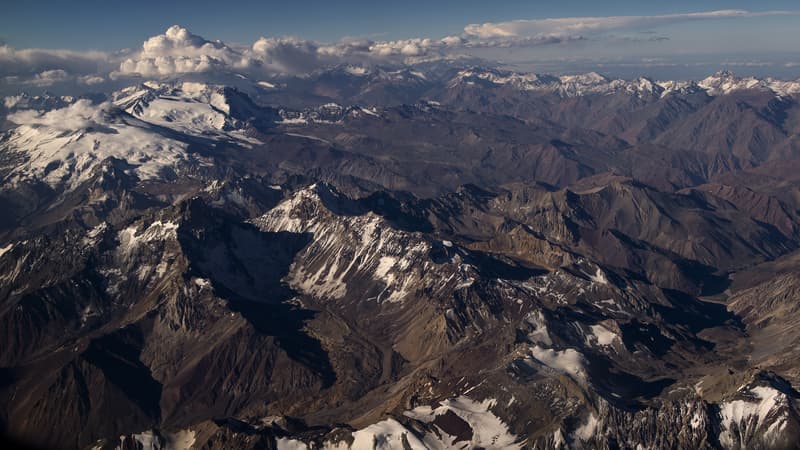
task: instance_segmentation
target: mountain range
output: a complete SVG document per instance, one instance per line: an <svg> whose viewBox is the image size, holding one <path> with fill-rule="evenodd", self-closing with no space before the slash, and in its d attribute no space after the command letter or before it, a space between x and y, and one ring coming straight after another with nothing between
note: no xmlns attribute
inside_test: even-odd
<svg viewBox="0 0 800 450"><path fill-rule="evenodd" d="M741 78L723 70L700 81L612 80L596 73L554 76L436 62L398 69L341 65L304 75L255 81L239 77L221 84L186 79L150 81L115 91L71 97L48 94L8 96L0 106L0 332L0 431L15 439L46 448L125 449L202 449L689 448L728 449L797 448L800 441L800 322L797 318L800 274L800 80Z"/></svg>

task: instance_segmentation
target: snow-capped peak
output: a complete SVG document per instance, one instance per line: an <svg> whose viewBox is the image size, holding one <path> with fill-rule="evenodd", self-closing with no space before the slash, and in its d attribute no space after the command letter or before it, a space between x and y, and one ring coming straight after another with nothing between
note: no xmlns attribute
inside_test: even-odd
<svg viewBox="0 0 800 450"><path fill-rule="evenodd" d="M720 404L719 415L721 430L719 438L721 444L727 448L746 448L751 446L769 448L784 448L787 444L784 430L798 426L797 415L793 400L780 385L780 381L773 380L762 374L761 379L740 387L734 397Z"/></svg>
<svg viewBox="0 0 800 450"><path fill-rule="evenodd" d="M148 123L178 131L184 134L212 139L234 140L249 144L253 141L237 130L243 125L235 117L229 92L225 87L202 83L188 82L169 84L154 82L148 82L127 88L114 93L111 97L114 104L134 116Z"/></svg>
<svg viewBox="0 0 800 450"><path fill-rule="evenodd" d="M227 88L201 83L186 82L173 84L146 82L111 93L107 102L97 103L90 100L48 96L32 97L23 95L5 98L3 105L10 112L6 119L17 126L8 131L0 149L18 157L18 162L8 172L4 181L10 186L23 182L43 182L55 188L69 191L91 178L96 168L109 159L123 160L132 168L128 171L141 180L161 178L165 169L173 170L187 161L202 159L187 153L189 137L228 142L247 147L257 142L245 134L241 121L232 116L232 101L239 101ZM164 134L164 128L177 132Z"/></svg>
<svg viewBox="0 0 800 450"><path fill-rule="evenodd" d="M367 76L370 72L368 68L360 66L348 65L342 69L347 73L354 76Z"/></svg>
<svg viewBox="0 0 800 450"><path fill-rule="evenodd" d="M608 83L609 80L607 78L596 72L589 72L589 73L574 75L565 75L560 77L561 82L566 84L570 83L578 85L594 85Z"/></svg>
<svg viewBox="0 0 800 450"><path fill-rule="evenodd" d="M738 90L755 89L767 90L782 96L800 94L800 80L788 81L778 80L771 78L761 79L753 77L737 77L731 71L723 70L698 82L669 80L655 81L643 76L632 80L620 79L610 79L598 73L594 72L556 77L532 73L519 73L483 68L474 67L459 72L449 83L451 88L462 84L473 85L477 83L486 86L508 86L518 90L548 92L555 93L562 97L572 97L588 95L604 95L622 92L642 97L652 95L663 97L673 93L682 94L689 94L702 91L712 96L725 95Z"/></svg>
<svg viewBox="0 0 800 450"><path fill-rule="evenodd" d="M96 167L109 158L124 160L133 168L129 170L140 179L158 179L166 167L174 167L187 159L186 144L154 132L148 125L121 111L111 103L94 104L88 100L82 99L63 107L44 112L33 110L18 111L8 116L8 121L19 125L8 132L0 150L20 156L21 162L11 169L4 182L10 187L25 181L39 181L67 190L73 189L91 177Z"/></svg>
<svg viewBox="0 0 800 450"><path fill-rule="evenodd" d="M761 89L769 87L763 81L754 77L738 78L733 73L727 70L722 70L706 78L699 82L698 85L709 93L709 95L722 95L727 94L733 91L745 89Z"/></svg>

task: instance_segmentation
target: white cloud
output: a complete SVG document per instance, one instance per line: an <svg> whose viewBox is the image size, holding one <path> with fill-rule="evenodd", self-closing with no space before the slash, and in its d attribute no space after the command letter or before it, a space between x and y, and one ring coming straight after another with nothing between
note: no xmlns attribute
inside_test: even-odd
<svg viewBox="0 0 800 450"><path fill-rule="evenodd" d="M431 39L426 39L418 38L416 39L411 39L379 42L375 42L370 46L369 50L372 55L380 57L395 56L422 56L433 50L440 50L443 45L440 41L435 41Z"/></svg>
<svg viewBox="0 0 800 450"><path fill-rule="evenodd" d="M283 73L295 73L313 70L324 64L323 59L330 58L335 58L343 56L342 51L335 52L333 47L328 47L326 51L320 51L321 47L316 42L292 38L272 38L261 37L251 46L250 55L265 71Z"/></svg>
<svg viewBox="0 0 800 450"><path fill-rule="evenodd" d="M21 89L38 88L49 88L54 85L79 84L86 86L99 84L105 81L103 74L107 74L118 64L115 60L115 55L104 52L37 49L16 49L2 44L0 48L0 90L5 86L13 92Z"/></svg>
<svg viewBox="0 0 800 450"><path fill-rule="evenodd" d="M592 33L629 29L650 27L682 22L717 19L794 14L796 13L784 11L750 12L744 10L720 10L714 11L691 13L647 16L618 16L551 18L476 24L467 25L464 30L467 38L488 39L535 38L548 36L552 38L559 37L577 37Z"/></svg>
<svg viewBox="0 0 800 450"><path fill-rule="evenodd" d="M104 77L96 75L88 75L84 76L81 76L77 79L79 83L87 85L95 85L104 83L106 80Z"/></svg>
<svg viewBox="0 0 800 450"><path fill-rule="evenodd" d="M0 45L0 75L13 76L30 75L50 70L63 70L69 73L85 74L96 73L104 68L109 57L108 53L95 51L81 52L66 50L28 49L18 50L6 45Z"/></svg>
<svg viewBox="0 0 800 450"><path fill-rule="evenodd" d="M452 36L441 39L418 38L389 41L354 40L335 43L323 43L291 37L261 37L249 47L230 46L220 41L209 41L175 24L163 34L149 38L143 44L141 49L129 55L119 63L118 69L111 77L134 76L163 78L188 73L198 73L225 70L261 75L268 74L291 74L306 73L331 64L348 63L403 63L406 59L443 54L449 50L463 47L466 42L462 37Z"/></svg>
<svg viewBox="0 0 800 450"><path fill-rule="evenodd" d="M164 34L155 36L148 39L142 44L142 49L122 61L119 66L119 70L113 75L136 75L146 77L159 77L187 73L208 72L216 69L237 68L247 68L252 62L238 50L229 47L220 41L209 41L191 33L186 29L176 25L168 28Z"/></svg>
<svg viewBox="0 0 800 450"><path fill-rule="evenodd" d="M49 86L55 83L67 80L71 78L69 74L65 70L61 69L55 69L51 70L47 70L37 74L28 83L40 86Z"/></svg>
<svg viewBox="0 0 800 450"><path fill-rule="evenodd" d="M7 118L10 121L17 124L22 124L33 127L47 127L57 131L73 131L87 128L104 122L103 118L111 107L110 103L106 103L99 105L93 105L89 100L81 99L64 108L52 110L44 113L34 110L27 109L10 114Z"/></svg>
<svg viewBox="0 0 800 450"><path fill-rule="evenodd" d="M107 81L104 77L97 75L83 75L75 76L62 69L47 70L28 76L13 75L4 77L3 80L6 84L12 85L33 86L43 88L49 87L61 83L76 83L88 86L98 85Z"/></svg>

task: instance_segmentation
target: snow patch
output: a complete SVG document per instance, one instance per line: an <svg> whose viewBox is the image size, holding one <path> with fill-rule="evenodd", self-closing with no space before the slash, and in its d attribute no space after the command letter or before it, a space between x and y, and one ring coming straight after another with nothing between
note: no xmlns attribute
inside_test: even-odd
<svg viewBox="0 0 800 450"><path fill-rule="evenodd" d="M597 416L593 413L587 418L587 422L583 424L575 430L575 437L582 441L587 441L594 437L596 433L598 426L599 422Z"/></svg>
<svg viewBox="0 0 800 450"><path fill-rule="evenodd" d="M13 243L9 243L8 245L4 247L0 247L0 258L6 253L10 251L14 246L14 244Z"/></svg>
<svg viewBox="0 0 800 450"><path fill-rule="evenodd" d="M348 74L356 76L363 76L368 74L369 73L369 69L359 66L348 66L344 69Z"/></svg>
<svg viewBox="0 0 800 450"><path fill-rule="evenodd" d="M136 447L142 450L189 450L195 442L196 439L195 432L191 430L182 430L175 433L170 433L166 434L162 437L150 430L140 433L131 435L133 441L137 444ZM121 436L122 443L124 444L125 437ZM118 449L125 447L123 444Z"/></svg>
<svg viewBox="0 0 800 450"><path fill-rule="evenodd" d="M353 450L387 450L407 448L404 442L413 450L426 450L428 447L418 438L394 419L390 418L353 433L354 441L350 448Z"/></svg>
<svg viewBox="0 0 800 450"><path fill-rule="evenodd" d="M378 265L375 271L375 277L378 279L387 279L388 272L397 264L397 258L390 256L381 256ZM393 276L392 279L387 281L393 281Z"/></svg>
<svg viewBox="0 0 800 450"><path fill-rule="evenodd" d="M690 426L694 429L699 429L703 427L705 423L704 417L698 409L694 413L692 418L690 422Z"/></svg>
<svg viewBox="0 0 800 450"><path fill-rule="evenodd" d="M598 283L603 285L607 285L608 281L605 275L602 270L598 267L595 274L593 275L589 275L590 280L595 283Z"/></svg>
<svg viewBox="0 0 800 450"><path fill-rule="evenodd" d="M170 450L187 450L191 449L194 444L196 440L196 435L195 431L191 430L183 430L176 433L169 435L167 440Z"/></svg>
<svg viewBox="0 0 800 450"><path fill-rule="evenodd" d="M587 379L586 372L584 366L584 358L582 354L573 349L566 349L562 351L558 351L551 349L545 349L537 345L530 348L531 354L534 359L540 363L554 370L568 374L577 381L585 383Z"/></svg>
<svg viewBox="0 0 800 450"><path fill-rule="evenodd" d="M541 311L533 311L525 317L525 321L532 327L532 331L529 332L528 336L529 342L536 343L547 345L552 345L552 341L549 335L545 317Z"/></svg>
<svg viewBox="0 0 800 450"><path fill-rule="evenodd" d="M360 111L364 112L365 114L376 117L380 117L380 116L375 109L375 108L370 109L368 108L360 108Z"/></svg>
<svg viewBox="0 0 800 450"><path fill-rule="evenodd" d="M443 400L439 407L421 406L403 414L407 416L428 423L433 422L437 416L440 416L450 411L469 424L473 432L468 448L503 449L516 449L521 448L522 444L518 443L518 438L510 432L508 426L499 418L490 411L496 404L496 400L491 398L478 402L465 396L460 396L455 398ZM445 442L448 448L454 448L454 442Z"/></svg>
<svg viewBox="0 0 800 450"><path fill-rule="evenodd" d="M281 124L308 124L308 119L301 115L301 116L296 117L292 118L284 118L280 121L275 122Z"/></svg>
<svg viewBox="0 0 800 450"><path fill-rule="evenodd" d="M201 289L206 288L210 286L210 280L203 278L195 278L194 281L195 285L199 287Z"/></svg>
<svg viewBox="0 0 800 450"><path fill-rule="evenodd" d="M308 450L308 445L301 441L292 439L284 438L277 438L276 441L277 450Z"/></svg>
<svg viewBox="0 0 800 450"><path fill-rule="evenodd" d="M168 222L154 221L142 232L138 233L136 227L129 227L121 231L119 235L120 251L124 254L130 254L135 248L144 243L177 239L177 234L178 224L173 222Z"/></svg>
<svg viewBox="0 0 800 450"><path fill-rule="evenodd" d="M332 143L331 142L325 139L314 136L296 133L285 133L285 135L289 136L302 138L316 141L325 143L330 145ZM307 123L304 121L302 122L291 122L294 123ZM288 123L286 122L280 122L283 123Z"/></svg>
<svg viewBox="0 0 800 450"><path fill-rule="evenodd" d="M590 333L586 337L586 341L588 345L592 345L593 343L600 346L611 346L618 337L616 333L612 332L601 324L596 324L591 326L590 327Z"/></svg>

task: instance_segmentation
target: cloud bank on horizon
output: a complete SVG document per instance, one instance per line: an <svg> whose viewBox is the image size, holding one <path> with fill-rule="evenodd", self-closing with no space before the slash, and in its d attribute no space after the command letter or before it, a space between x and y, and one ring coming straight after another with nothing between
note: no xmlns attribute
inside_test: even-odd
<svg viewBox="0 0 800 450"><path fill-rule="evenodd" d="M748 19L773 16L797 16L799 12L789 11L752 12L744 10L719 10L693 13L641 16L573 17L492 22L466 25L462 34L435 38L418 38L382 41L353 39L332 43L325 43L291 37L261 37L251 45L240 45L208 40L178 25L171 26L164 33L146 39L139 49L112 52L35 49L15 49L6 45L0 46L0 87L46 87L62 83L90 87L117 80L140 79L163 79L190 74L235 74L255 78L303 74L334 64L393 65L413 64L424 61L470 57L492 59L499 50L515 51L554 47L566 60L573 50L588 42L608 47L629 46L635 41L654 42L669 40L669 36L655 33L652 28L693 22ZM594 59L602 60L603 54Z"/></svg>
<svg viewBox="0 0 800 450"><path fill-rule="evenodd" d="M465 33L482 38L523 37L547 34L559 36L580 35L584 33L651 27L660 25L692 21L698 21L714 19L741 18L783 15L792 15L797 13L790 11L776 11L754 12L743 10L718 10L712 11L691 13L645 16L572 17L525 20L518 20L495 23L473 24L465 27Z"/></svg>

